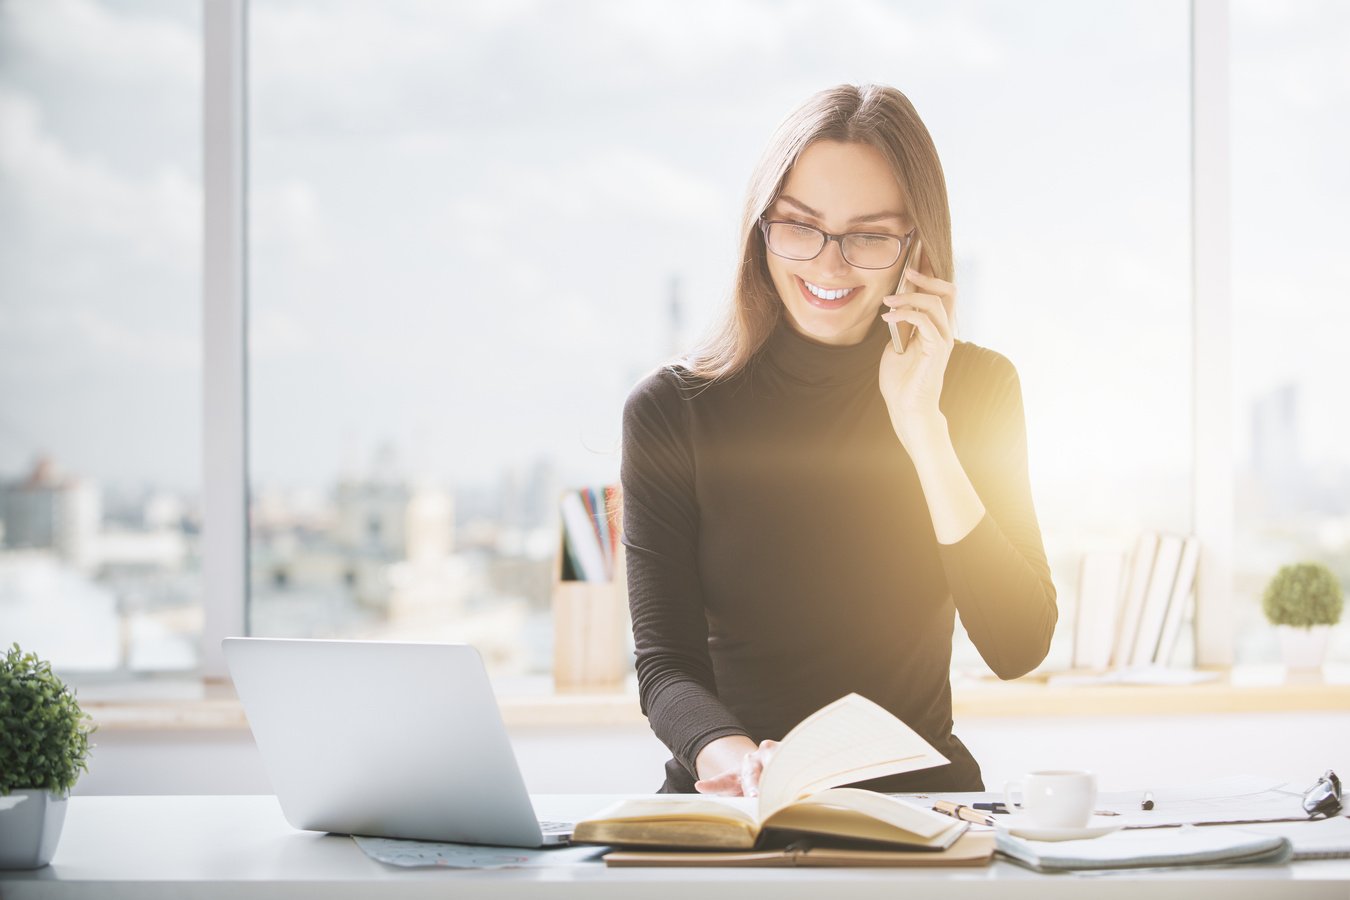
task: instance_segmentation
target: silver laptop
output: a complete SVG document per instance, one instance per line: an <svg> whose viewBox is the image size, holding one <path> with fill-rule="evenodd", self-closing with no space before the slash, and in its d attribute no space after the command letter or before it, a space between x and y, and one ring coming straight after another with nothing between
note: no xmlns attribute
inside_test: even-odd
<svg viewBox="0 0 1350 900"><path fill-rule="evenodd" d="M451 644L249 638L225 638L222 644L227 663L267 772L287 821L296 828L352 834L525 847L565 844L572 830L569 823L540 823L535 815L479 653L471 645Z"/></svg>

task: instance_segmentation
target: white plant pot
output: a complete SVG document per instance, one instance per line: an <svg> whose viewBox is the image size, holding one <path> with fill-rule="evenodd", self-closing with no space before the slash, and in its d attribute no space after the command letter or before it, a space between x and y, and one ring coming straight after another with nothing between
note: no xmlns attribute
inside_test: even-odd
<svg viewBox="0 0 1350 900"><path fill-rule="evenodd" d="M34 869L47 865L55 853L66 813L68 795L57 794L46 790L21 789L12 791L9 795L0 795L0 869Z"/></svg>
<svg viewBox="0 0 1350 900"><path fill-rule="evenodd" d="M1281 625L1277 626L1285 667L1290 670L1311 670L1321 668L1325 658L1327 644L1331 628L1331 625L1318 625L1305 628Z"/></svg>

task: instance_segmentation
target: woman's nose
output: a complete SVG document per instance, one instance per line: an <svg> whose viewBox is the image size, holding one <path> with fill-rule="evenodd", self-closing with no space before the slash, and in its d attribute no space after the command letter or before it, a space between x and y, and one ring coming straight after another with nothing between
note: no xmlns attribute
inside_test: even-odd
<svg viewBox="0 0 1350 900"><path fill-rule="evenodd" d="M841 275L849 271L852 267L843 256L841 243L837 240L827 240L825 246L816 260L823 272L833 275Z"/></svg>

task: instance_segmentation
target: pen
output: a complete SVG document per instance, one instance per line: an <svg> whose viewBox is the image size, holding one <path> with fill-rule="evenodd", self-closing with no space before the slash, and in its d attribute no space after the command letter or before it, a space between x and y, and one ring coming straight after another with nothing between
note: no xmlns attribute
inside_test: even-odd
<svg viewBox="0 0 1350 900"><path fill-rule="evenodd" d="M973 823L991 826L995 824L994 819L968 806L947 801L939 800L934 803L933 809L937 812Z"/></svg>
<svg viewBox="0 0 1350 900"><path fill-rule="evenodd" d="M1151 791L1145 791L1143 797L1141 804L1141 809L1145 811L1151 811L1154 807L1154 799Z"/></svg>
<svg viewBox="0 0 1350 900"><path fill-rule="evenodd" d="M1009 813L1005 803L1001 802L979 802L971 804L972 809L987 811L996 814L1005 814Z"/></svg>

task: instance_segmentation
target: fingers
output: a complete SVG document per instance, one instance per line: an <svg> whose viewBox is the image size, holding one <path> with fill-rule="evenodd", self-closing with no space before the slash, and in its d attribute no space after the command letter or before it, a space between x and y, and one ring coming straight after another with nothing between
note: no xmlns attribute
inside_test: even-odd
<svg viewBox="0 0 1350 900"><path fill-rule="evenodd" d="M905 280L926 293L938 297L949 321L954 318L956 297L956 286L950 282L917 271L912 268L906 274Z"/></svg>
<svg viewBox="0 0 1350 900"><path fill-rule="evenodd" d="M766 765L778 748L780 742L769 740L761 741L755 751L744 754L737 769L720 774L712 778L695 781L695 790L701 793L729 796L739 796L754 797L758 795L760 778Z"/></svg>
<svg viewBox="0 0 1350 900"><path fill-rule="evenodd" d="M741 796L741 781L740 772L727 772L710 779L702 779L695 782L695 790L701 793L728 796Z"/></svg>
<svg viewBox="0 0 1350 900"><path fill-rule="evenodd" d="M946 338L953 337L947 299L927 293L902 293L883 297L883 303L893 311L899 308L912 307L925 311L937 326L940 333Z"/></svg>
<svg viewBox="0 0 1350 900"><path fill-rule="evenodd" d="M911 266L906 275L906 280L910 280L917 286L929 289L938 294L954 294L954 284L923 273Z"/></svg>
<svg viewBox="0 0 1350 900"><path fill-rule="evenodd" d="M948 344L948 339L937 326L931 316L924 311L911 308L902 307L883 314L881 318L887 321L906 322L915 326L916 330L922 341L933 346Z"/></svg>
<svg viewBox="0 0 1350 900"><path fill-rule="evenodd" d="M740 774L741 795L748 797L754 797L758 795L759 779L763 769L763 765L758 751L748 754L742 759Z"/></svg>
<svg viewBox="0 0 1350 900"><path fill-rule="evenodd" d="M890 309L880 317L889 322L903 321L913 323L922 331L924 323L928 323L934 330L931 339L941 343L951 343L953 338L950 322L946 315L944 304L936 297L925 294L902 294L885 297L884 302Z"/></svg>

